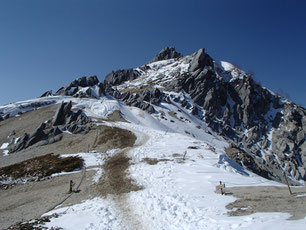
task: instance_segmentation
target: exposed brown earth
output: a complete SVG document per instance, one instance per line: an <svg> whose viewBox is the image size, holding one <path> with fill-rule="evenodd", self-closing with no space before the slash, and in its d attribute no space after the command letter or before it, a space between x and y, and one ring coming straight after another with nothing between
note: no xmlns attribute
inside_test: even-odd
<svg viewBox="0 0 306 230"><path fill-rule="evenodd" d="M98 187L99 192L102 196L113 195L119 195L124 193L128 193L132 191L136 191L142 189L142 187L136 185L134 181L128 176L127 171L130 165L130 159L126 155L124 150L118 153L114 156L108 159L105 163L103 167L105 171L104 177L100 180Z"/></svg>
<svg viewBox="0 0 306 230"><path fill-rule="evenodd" d="M306 214L306 187L291 187L293 194L294 195L290 195L287 187L265 186L259 186L255 187L238 187L226 188L226 192L231 194L240 199L226 206L230 210L229 215L235 216L239 216L252 214L258 212L283 212L292 214L291 220L301 219L305 218Z"/></svg>
<svg viewBox="0 0 306 230"><path fill-rule="evenodd" d="M169 159L164 159L150 158L143 158L143 159L147 164L151 165L155 165L159 163L160 162L173 161Z"/></svg>
<svg viewBox="0 0 306 230"><path fill-rule="evenodd" d="M132 147L136 141L136 137L131 131L118 128L117 127L99 126L98 135L97 133L98 138L96 139L94 144L93 147L94 149L100 152L104 152L108 150L109 149L118 149L116 148L122 149L126 147Z"/></svg>

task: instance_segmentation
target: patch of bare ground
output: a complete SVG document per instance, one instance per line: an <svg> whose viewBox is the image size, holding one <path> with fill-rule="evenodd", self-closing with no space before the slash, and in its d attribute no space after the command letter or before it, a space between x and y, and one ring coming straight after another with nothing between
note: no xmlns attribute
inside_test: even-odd
<svg viewBox="0 0 306 230"><path fill-rule="evenodd" d="M134 211L134 204L129 201L129 193L133 191L138 191L144 188L136 184L134 180L130 177L128 173L128 169L131 164L130 159L127 155L127 153L134 145L136 140L136 136L130 131L117 128L113 128L112 130L107 130L111 133L108 133L97 142L106 140L103 138L114 138L116 145L121 147L122 149L113 156L107 159L103 166L104 172L103 176L100 180L97 189L100 195L105 197L111 195L114 201L115 206L121 211L121 216L123 221L128 228L129 229L146 229L143 225L142 217L137 215ZM120 139L116 140L118 137L123 135L125 137Z"/></svg>
<svg viewBox="0 0 306 230"><path fill-rule="evenodd" d="M159 163L160 162L173 161L169 159L164 159L150 158L143 158L143 161L150 165L155 165Z"/></svg>
<svg viewBox="0 0 306 230"><path fill-rule="evenodd" d="M105 152L110 149L122 149L128 147L132 147L136 141L136 137L131 131L115 127L103 126L99 126L99 133L95 142L92 148L93 148L98 151Z"/></svg>
<svg viewBox="0 0 306 230"><path fill-rule="evenodd" d="M114 122L116 121L127 122L123 117L120 111L119 110L115 110L114 112L108 115L107 120L110 121Z"/></svg>
<svg viewBox="0 0 306 230"><path fill-rule="evenodd" d="M130 159L126 155L124 151L121 151L114 156L109 158L105 163L103 167L105 173L98 185L99 192L102 196L106 196L111 194L114 195L118 195L131 192L132 191L137 191L143 188L135 184L132 179L128 176L127 171L130 165Z"/></svg>
<svg viewBox="0 0 306 230"><path fill-rule="evenodd" d="M99 192L103 197L110 194L117 195L130 192L131 191L136 191L141 189L141 187L137 186L133 181L128 175L127 170L130 165L130 158L127 157L126 152L135 145L136 137L131 131L122 129L115 127L109 127L105 126L100 132L96 141L95 140L95 145L99 146L100 145L107 146L111 149L122 149L113 156L107 159L103 166L104 171L104 175L99 182L98 187Z"/></svg>
<svg viewBox="0 0 306 230"><path fill-rule="evenodd" d="M232 216L239 216L252 214L258 212L278 212L289 213L292 215L291 220L301 219L305 218L306 214L306 187L290 187L294 195L290 195L287 187L269 186L258 186L256 187L238 187L226 188L226 193L232 194L239 199L232 203L226 206L228 210L232 210L227 213Z"/></svg>

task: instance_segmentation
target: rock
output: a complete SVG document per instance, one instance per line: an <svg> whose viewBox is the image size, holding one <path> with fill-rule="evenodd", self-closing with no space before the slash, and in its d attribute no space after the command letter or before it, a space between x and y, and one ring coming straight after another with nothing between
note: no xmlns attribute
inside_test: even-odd
<svg viewBox="0 0 306 230"><path fill-rule="evenodd" d="M191 113L193 114L191 115L198 115L198 110L197 106L193 106L192 109Z"/></svg>
<svg viewBox="0 0 306 230"><path fill-rule="evenodd" d="M11 137L15 135L16 135L15 129L14 131L13 129L9 135L9 137Z"/></svg>
<svg viewBox="0 0 306 230"><path fill-rule="evenodd" d="M171 100L169 96L168 95L165 99L165 103L166 102L169 104L171 104Z"/></svg>
<svg viewBox="0 0 306 230"><path fill-rule="evenodd" d="M47 144L51 144L59 141L62 140L63 136L62 134L58 135L57 135L53 137L50 137L47 142Z"/></svg>
<svg viewBox="0 0 306 230"><path fill-rule="evenodd" d="M104 83L100 82L98 85L99 89L99 96L106 95L105 88L106 88Z"/></svg>
<svg viewBox="0 0 306 230"><path fill-rule="evenodd" d="M48 136L51 137L49 136L54 137L63 133L58 127L53 127L55 128L52 128L49 132Z"/></svg>
<svg viewBox="0 0 306 230"><path fill-rule="evenodd" d="M65 123L65 118L66 116L71 114L72 101L71 103L71 101L68 103L62 102L60 106L58 108L55 115L53 120L53 124L54 126L61 125Z"/></svg>
<svg viewBox="0 0 306 230"><path fill-rule="evenodd" d="M191 63L189 67L189 71L192 72L193 72L199 69L203 70L203 68L207 65L209 66L213 66L213 63L211 58L206 54L204 49L202 48L194 54L194 58L193 58Z"/></svg>
<svg viewBox="0 0 306 230"><path fill-rule="evenodd" d="M9 150L9 153L11 153L19 151L25 148L27 142L29 138L29 136L26 132L17 142L16 145Z"/></svg>
<svg viewBox="0 0 306 230"><path fill-rule="evenodd" d="M95 85L99 84L99 80L98 80L97 76L93 76L86 78L88 77L84 76L82 77L77 79L73 81L65 87L60 88L55 94L56 95L61 95L79 97L92 97L92 95L90 91L86 93L86 92L80 90L85 87L91 87Z"/></svg>
<svg viewBox="0 0 306 230"><path fill-rule="evenodd" d="M137 78L139 75L140 74L132 69L127 69L125 70L119 70L115 72L113 71L108 74L105 78L104 82L109 84L112 85L118 85L124 82L129 80L133 80Z"/></svg>
<svg viewBox="0 0 306 230"><path fill-rule="evenodd" d="M87 87L88 86L87 81L87 80L86 76L84 76L82 77L78 79L77 78L78 84L78 86L85 87Z"/></svg>
<svg viewBox="0 0 306 230"><path fill-rule="evenodd" d="M53 90L48 90L50 91L47 91L40 96L40 97L44 97L53 96L52 91Z"/></svg>
<svg viewBox="0 0 306 230"><path fill-rule="evenodd" d="M163 49L162 49L159 54L154 57L152 61L153 62L164 60L176 58L178 58L182 57L182 55L176 51L174 47L167 47Z"/></svg>
<svg viewBox="0 0 306 230"><path fill-rule="evenodd" d="M87 86L93 86L99 83L99 81L97 77L98 76L93 75L95 76L88 77L87 80Z"/></svg>
<svg viewBox="0 0 306 230"><path fill-rule="evenodd" d="M47 136L44 132L44 130L46 126L45 122L44 124L43 122L33 133L29 135L29 139L26 143L24 147L24 148L28 148L28 147L33 145L47 137Z"/></svg>
<svg viewBox="0 0 306 230"><path fill-rule="evenodd" d="M298 145L302 144L303 140L304 142L306 137L305 134L306 133L302 130L297 133L296 141L297 145Z"/></svg>

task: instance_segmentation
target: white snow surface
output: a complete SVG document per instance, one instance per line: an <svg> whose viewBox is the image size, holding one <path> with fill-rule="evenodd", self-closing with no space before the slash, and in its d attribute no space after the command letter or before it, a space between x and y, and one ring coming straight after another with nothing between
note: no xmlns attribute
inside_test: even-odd
<svg viewBox="0 0 306 230"><path fill-rule="evenodd" d="M233 64L232 64L228 62L223 61L219 62L221 63L221 65L225 71L230 71L236 68L235 67Z"/></svg>
<svg viewBox="0 0 306 230"><path fill-rule="evenodd" d="M228 62L222 61L221 60L220 65L223 70L222 77L227 81L234 81L236 79L242 79L246 77L247 75L248 74L244 71L240 69L234 65Z"/></svg>
<svg viewBox="0 0 306 230"><path fill-rule="evenodd" d="M3 143L0 148L1 149L6 149L9 145L9 143Z"/></svg>
<svg viewBox="0 0 306 230"><path fill-rule="evenodd" d="M137 135L136 147L131 149L128 154L133 163L129 169L129 173L135 182L143 187L141 191L132 192L119 196L97 197L66 208L60 208L44 214L60 213L59 217L50 219L52 220L44 225L49 228L58 227L65 229L106 229L158 229L162 230L177 229L305 229L306 219L289 221L290 214L284 213L258 213L246 216L234 217L229 217L225 206L237 199L229 195L225 196L215 193L215 187L221 180L227 187L238 186L263 186L268 185L283 186L279 183L267 180L246 170L228 158L223 150L228 144L220 137L209 130L201 120L191 116L189 110L183 109L176 104L164 104L154 109L164 111L164 119L157 114L150 115L137 108L127 106L111 98L104 97L99 100L95 99L82 99L70 97L47 97L20 102L0 107L0 112L8 112L13 116L24 110L24 105L28 105L27 110L34 109L33 102L61 103L63 101L72 101L77 104L73 108L82 108L88 116L99 118L105 118L115 110L120 110L122 115L129 123L124 122L104 123L106 125L110 125L131 130ZM93 167L104 164L105 159L95 152L89 153L78 153L85 161L86 167ZM155 165L148 164L144 161L145 157L164 160ZM104 171L93 168L98 174L92 183L97 181ZM167 111L177 111L176 118ZM109 154L117 154L115 149ZM182 159L186 152L186 159Z"/></svg>

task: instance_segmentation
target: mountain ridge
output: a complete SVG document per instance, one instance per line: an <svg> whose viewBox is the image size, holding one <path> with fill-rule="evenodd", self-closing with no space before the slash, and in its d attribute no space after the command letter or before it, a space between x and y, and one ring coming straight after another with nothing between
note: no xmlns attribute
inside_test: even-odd
<svg viewBox="0 0 306 230"><path fill-rule="evenodd" d="M292 184L299 184L306 180L306 144L305 140L306 122L306 113L304 108L280 97L256 82L251 75L227 62L217 63L206 53L205 49L200 49L191 55L183 56L172 47L166 47L149 62L139 67L121 70L113 71L106 75L104 81L100 82L96 76L82 77L59 89L54 96L71 96L81 98L99 98L109 96L128 105L142 109L152 115L164 116L159 112L165 102L185 109L190 114L206 124L212 130L229 142L230 146L227 150L228 156L243 166L260 175L273 180L284 182L284 173L290 177ZM48 96L52 94L48 91L41 96Z"/></svg>

